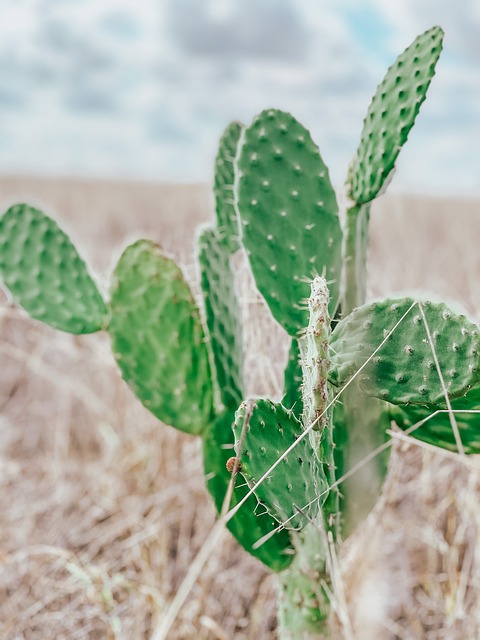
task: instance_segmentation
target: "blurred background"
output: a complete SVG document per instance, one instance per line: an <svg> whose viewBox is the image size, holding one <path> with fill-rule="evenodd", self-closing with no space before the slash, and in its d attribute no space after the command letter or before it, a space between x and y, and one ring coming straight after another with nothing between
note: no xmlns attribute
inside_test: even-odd
<svg viewBox="0 0 480 640"><path fill-rule="evenodd" d="M453 3L449 0L363 0L314 1L303 0L0 0L0 171L4 174L48 174L190 182L210 181L212 162L219 134L233 118L248 123L257 112L270 106L289 110L311 130L337 185L341 185L359 139L362 120L375 87L397 55L422 31L438 23L446 32L445 51L412 139L401 156L394 191L473 195L480 193L480 38L480 4L475 0Z"/></svg>
<svg viewBox="0 0 480 640"><path fill-rule="evenodd" d="M125 244L139 237L150 237L181 261L195 286L194 229L212 216L213 163L220 134L232 119L248 123L259 111L272 106L290 111L312 131L337 187L341 187L358 142L368 104L387 67L418 34L438 23L446 30L445 48L420 116L402 153L388 194L372 205L368 297L422 289L463 306L480 321L480 3L476 0L225 0L0 0L0 213L19 199L41 207L70 233L104 291L108 291L110 270ZM204 489L200 441L158 424L120 379L106 335L70 336L31 320L0 290L0 638L8 640L128 640L151 639L215 522L214 508ZM478 609L480 580L480 472L458 459L395 439L388 484L373 514L341 549L341 564L349 615L356 640L462 640L480 637ZM276 640L276 581L225 532L167 635L169 640ZM241 254L234 262L246 327L246 367L252 392L271 396L280 390L288 341L260 300Z"/></svg>

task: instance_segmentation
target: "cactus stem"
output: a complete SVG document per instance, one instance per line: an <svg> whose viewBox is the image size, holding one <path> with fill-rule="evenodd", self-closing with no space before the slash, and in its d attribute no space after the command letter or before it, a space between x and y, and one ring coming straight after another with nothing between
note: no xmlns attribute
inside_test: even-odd
<svg viewBox="0 0 480 640"><path fill-rule="evenodd" d="M330 363L328 346L330 333L330 321L328 313L329 294L326 282L323 277L319 276L312 281L311 288L311 295L308 302L308 306L310 313L309 323L303 340L301 340L303 377L303 388L302 386L304 408L303 421L306 429L313 423L313 429L317 431L323 431L328 421L326 409L328 402L328 395L327 380Z"/></svg>
<svg viewBox="0 0 480 640"><path fill-rule="evenodd" d="M310 522L303 531L295 536L294 544L297 552L290 567L279 575L280 584L279 599L279 639L284 640L318 640L330 637L329 630L331 581L329 568L328 545L328 539L321 513L316 519Z"/></svg>
<svg viewBox="0 0 480 640"><path fill-rule="evenodd" d="M370 205L355 205L347 209L346 216L346 225L344 237L344 263L345 267L342 297L342 317L346 316L355 308L365 303L366 295L367 267L368 231L370 213Z"/></svg>

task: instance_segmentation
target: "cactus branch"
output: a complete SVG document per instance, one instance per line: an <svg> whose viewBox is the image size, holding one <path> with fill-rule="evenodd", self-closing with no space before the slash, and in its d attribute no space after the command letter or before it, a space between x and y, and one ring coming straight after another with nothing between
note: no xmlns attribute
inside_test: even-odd
<svg viewBox="0 0 480 640"><path fill-rule="evenodd" d="M370 211L370 205L355 205L349 208L346 213L346 222L344 238L344 273L341 310L344 317L350 313L353 309L365 303L366 297L367 269L368 234Z"/></svg>

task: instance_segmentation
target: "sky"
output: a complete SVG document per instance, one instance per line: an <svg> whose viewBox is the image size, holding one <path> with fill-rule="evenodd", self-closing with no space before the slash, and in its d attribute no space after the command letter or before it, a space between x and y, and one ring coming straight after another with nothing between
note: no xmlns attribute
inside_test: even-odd
<svg viewBox="0 0 480 640"><path fill-rule="evenodd" d="M224 128L234 119L248 124L263 108L287 109L310 130L337 186L342 185L359 140L364 115L376 87L395 58L418 34L438 23L446 32L444 50L427 98L400 158L391 188L397 191L446 195L480 195L480 2L474 0L287 0L0 0L0 173L86 176L188 182L211 181L217 142Z"/></svg>

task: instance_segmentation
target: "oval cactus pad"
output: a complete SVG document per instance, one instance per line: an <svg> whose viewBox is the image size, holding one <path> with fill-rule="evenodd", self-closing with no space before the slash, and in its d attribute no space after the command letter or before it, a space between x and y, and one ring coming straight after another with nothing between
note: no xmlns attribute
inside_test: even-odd
<svg viewBox="0 0 480 640"><path fill-rule="evenodd" d="M338 323L332 334L331 347L332 358L331 377L335 384L344 385L357 371L360 387L368 394L395 404L440 404L445 402L445 393L437 368L436 357L447 392L451 398L463 395L480 377L480 329L463 315L456 315L445 303L417 302L410 298L401 298L372 303L360 307ZM368 361L367 366L358 371Z"/></svg>
<svg viewBox="0 0 480 640"><path fill-rule="evenodd" d="M255 543L273 531L278 525L277 521L268 513L264 505L258 502L256 497L252 494L246 500L234 517L228 521L227 527L241 545L250 553L260 560L273 571L281 571L287 568L293 559L292 547L289 535L286 530L280 530L270 537L258 549L254 548ZM218 513L221 511L231 476L227 468L227 461L235 455L234 446L235 438L232 427L235 420L235 413L228 411L215 418L210 430L203 438L204 469L208 488L214 500ZM233 493L229 509L233 508L248 494L248 488L241 474L237 474Z"/></svg>
<svg viewBox="0 0 480 640"><path fill-rule="evenodd" d="M68 237L59 227L56 222L39 210L25 204L17 204L8 209L0 219L0 279L10 291L15 302L21 305L32 317L63 331L75 334L91 333L102 329L107 311L103 300L83 261Z"/></svg>
<svg viewBox="0 0 480 640"><path fill-rule="evenodd" d="M148 241L138 241L125 250L116 267L111 290L111 316L108 329L112 339L112 348L124 378L144 405L163 422L191 434L199 434L207 430L212 417L212 386L209 359L199 312L180 268L153 243Z"/></svg>
<svg viewBox="0 0 480 640"><path fill-rule="evenodd" d="M350 195L355 202L363 204L372 200L378 195L394 167L397 157L413 126L435 72L435 67L441 52L444 33L440 27L434 27L421 35L401 54L390 68L376 91L368 110L361 136L361 141L351 167L348 179Z"/></svg>
<svg viewBox="0 0 480 640"><path fill-rule="evenodd" d="M314 518L327 498L327 481L322 465L318 460L308 437L303 437L297 445L269 474L264 481L255 486L254 492L260 502L264 503L270 514L280 522L288 519L290 526L304 526L307 522L305 515L299 513L297 506L309 517ZM241 461L241 472L251 489L302 434L303 428L301 423L292 412L268 400L256 400L247 430L242 451L236 451ZM246 414L246 407L243 403L237 412L235 426L236 450L240 441Z"/></svg>
<svg viewBox="0 0 480 640"><path fill-rule="evenodd" d="M237 201L242 230L242 240L247 252L258 289L267 302L274 317L293 337L308 324L307 300L310 293L310 281L317 275L324 275L330 286L332 316L338 301L341 265L341 231L335 194L330 182L328 171L308 131L290 114L275 110L269 110L261 113L246 130L238 161Z"/></svg>

